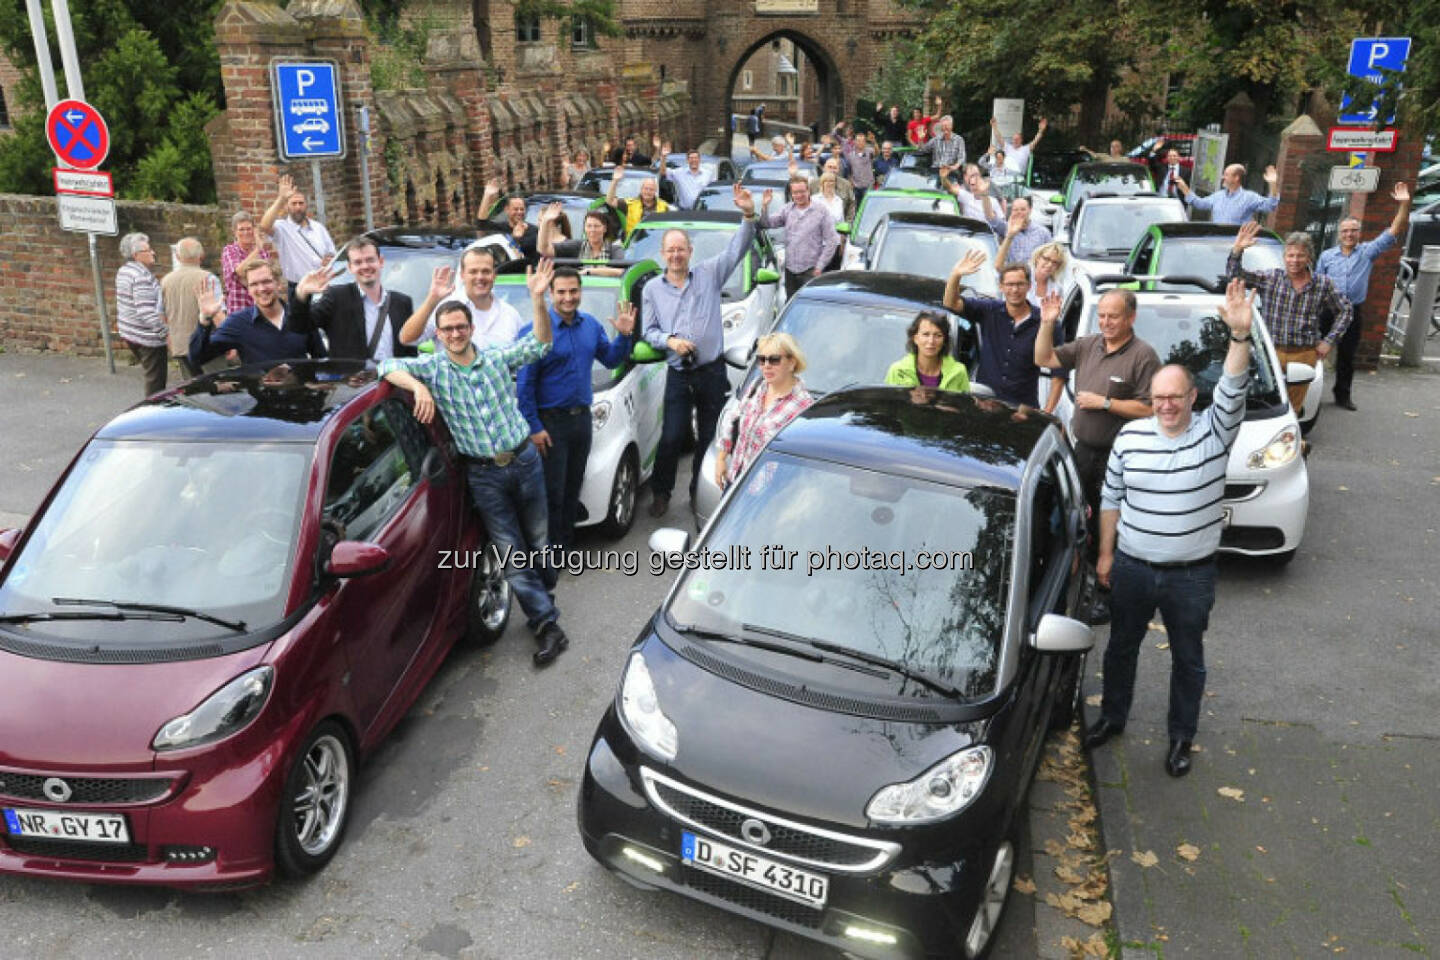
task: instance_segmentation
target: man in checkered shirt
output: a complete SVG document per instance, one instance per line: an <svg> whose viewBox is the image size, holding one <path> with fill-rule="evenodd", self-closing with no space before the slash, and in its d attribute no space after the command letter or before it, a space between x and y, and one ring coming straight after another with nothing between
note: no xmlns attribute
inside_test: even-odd
<svg viewBox="0 0 1440 960"><path fill-rule="evenodd" d="M533 656L537 667L551 663L568 645L553 598L554 567L529 561L549 549L546 489L540 454L531 443L529 426L520 410L513 375L521 367L540 359L549 350L553 332L545 296L555 269L548 258L526 275L534 309L533 331L512 342L477 350L473 344L470 307L458 301L445 301L436 310L436 326L445 351L411 358L392 358L379 364L379 374L398 387L414 392L414 416L422 423L430 422L438 408L465 462L469 486L498 558L504 561L508 579L540 646Z"/></svg>
<svg viewBox="0 0 1440 960"><path fill-rule="evenodd" d="M929 156L933 168L937 169L942 178L946 178L953 170L964 167L966 154L963 138L953 132L953 119L949 114L940 118L937 124L937 133L925 144L916 148L915 155L925 154Z"/></svg>

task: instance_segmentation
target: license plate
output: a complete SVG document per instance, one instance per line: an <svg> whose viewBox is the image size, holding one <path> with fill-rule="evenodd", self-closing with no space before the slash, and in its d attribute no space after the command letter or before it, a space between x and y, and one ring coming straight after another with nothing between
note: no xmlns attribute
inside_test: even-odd
<svg viewBox="0 0 1440 960"><path fill-rule="evenodd" d="M7 832L12 836L58 839L102 843L128 843L130 838L124 816L112 814L90 814L65 811L8 808L3 810Z"/></svg>
<svg viewBox="0 0 1440 960"><path fill-rule="evenodd" d="M1222 507L1222 528L1227 528L1231 526L1233 517L1233 508L1227 507Z"/></svg>
<svg viewBox="0 0 1440 960"><path fill-rule="evenodd" d="M823 907L828 893L828 878L773 861L686 831L682 833L682 860L686 864L769 891L817 909Z"/></svg>

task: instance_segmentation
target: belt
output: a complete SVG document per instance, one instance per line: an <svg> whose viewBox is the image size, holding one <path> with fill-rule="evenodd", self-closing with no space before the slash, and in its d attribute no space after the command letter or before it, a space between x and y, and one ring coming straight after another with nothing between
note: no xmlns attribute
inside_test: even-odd
<svg viewBox="0 0 1440 960"><path fill-rule="evenodd" d="M591 408L583 405L575 405L577 406L543 408L538 411L541 417L548 415L562 415L577 416L591 413Z"/></svg>
<svg viewBox="0 0 1440 960"><path fill-rule="evenodd" d="M1182 569L1200 566L1211 563L1215 560L1215 554L1192 560L1184 561L1160 562L1150 561L1122 552L1123 556L1140 564L1156 569Z"/></svg>
<svg viewBox="0 0 1440 960"><path fill-rule="evenodd" d="M515 460L517 456L523 452L530 442L528 436L511 450L499 452L490 457L465 456L466 462L487 466L505 467Z"/></svg>

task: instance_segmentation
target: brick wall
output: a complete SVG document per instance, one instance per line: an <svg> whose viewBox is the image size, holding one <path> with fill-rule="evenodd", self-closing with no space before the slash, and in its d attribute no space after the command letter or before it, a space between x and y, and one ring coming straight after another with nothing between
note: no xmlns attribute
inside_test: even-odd
<svg viewBox="0 0 1440 960"><path fill-rule="evenodd" d="M92 357L104 354L86 235L60 230L55 198L0 194L0 223L5 223L5 256L0 259L0 288L7 292L0 300L0 343L6 350L59 351ZM114 278L123 261L118 252L118 237L134 231L146 233L157 252L157 273L162 276L172 265L169 246L185 236L199 237L206 250L205 266L218 273L220 252L227 239L227 219L217 207L119 201L117 214L120 236L97 238L107 309L115 349L124 351L115 331Z"/></svg>

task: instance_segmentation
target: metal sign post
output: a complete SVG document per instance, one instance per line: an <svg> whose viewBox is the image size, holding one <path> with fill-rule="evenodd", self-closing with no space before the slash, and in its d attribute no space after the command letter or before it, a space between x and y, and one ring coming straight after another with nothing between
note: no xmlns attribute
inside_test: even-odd
<svg viewBox="0 0 1440 960"><path fill-rule="evenodd" d="M368 160L371 145L370 136L371 131L369 110L368 106L362 106L359 111L359 119L358 128L361 135L360 144L360 166L365 222L366 231L373 230L373 217L371 187L369 179Z"/></svg>

